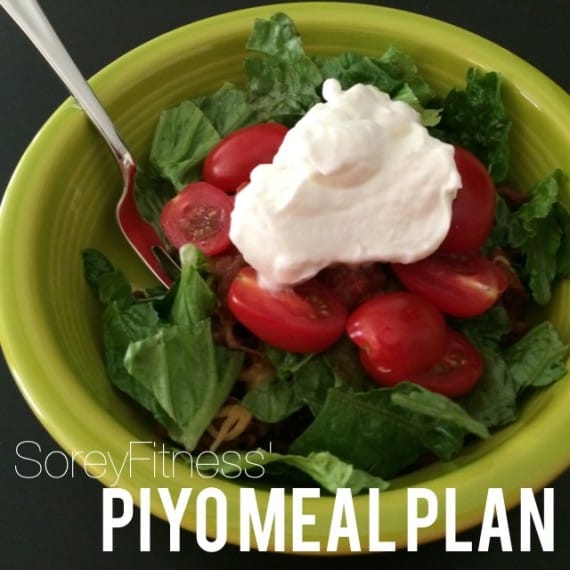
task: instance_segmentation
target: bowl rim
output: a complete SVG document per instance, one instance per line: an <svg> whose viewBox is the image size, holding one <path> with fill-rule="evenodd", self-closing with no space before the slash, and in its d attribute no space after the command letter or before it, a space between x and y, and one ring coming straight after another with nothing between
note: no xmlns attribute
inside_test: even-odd
<svg viewBox="0 0 570 570"><path fill-rule="evenodd" d="M191 43L200 42L212 35L239 34L250 30L254 17L266 17L278 11L288 13L300 27L315 25L322 27L322 10L327 10L327 26L349 21L377 19L374 30L398 30L411 36L429 24L433 32L426 40L429 44L439 45L453 42L466 59L481 67L492 69L485 64L496 59L507 79L525 93L533 92L535 102L546 114L570 125L570 98L566 92L533 66L500 46L471 32L439 20L407 11L373 5L336 2L302 2L296 3L272 4L225 13L187 24L148 41L124 54L94 75L90 81L103 103L112 99L117 91L144 69ZM121 442L132 441L132 434L102 410L96 408L91 426L81 425L81 412L65 406L59 396L43 390L41 359L52 360L46 348L38 351L37 360L30 358L30 346L20 339L29 337L30 329L13 299L22 287L4 275L0 280L0 339L6 360L16 383L33 412L49 433L69 454L86 449L106 449L120 456L125 452ZM502 443L505 455L512 455L507 470L520 486L511 486L504 499L509 508L517 505L519 487L529 487L538 490L569 467L570 455L563 434L570 436L570 419L566 414L570 401L570 390L567 379L550 389L554 395L548 405L553 408L548 421L543 417L534 418L531 429L523 428L515 439ZM66 122L67 129L75 104L68 98L42 126L22 156L8 184L0 211L0 258L10 259L10 240L13 235L18 189L24 185L28 169L36 166L50 140ZM492 487L505 479L505 466L497 465L494 454L462 467L462 490L466 499L458 516L457 532L479 524L482 515L481 501L476 492L485 483ZM441 500L447 487L453 487L457 471L438 475L426 483ZM399 513L404 502L405 487L386 491L383 507L389 513ZM136 481L130 479L120 480L120 485L136 497L140 486L156 487L157 478L139 476ZM420 543L441 538L445 533L444 521L439 518L437 522L420 536ZM527 449L541 451L544 459L533 466L522 456L515 454L521 444ZM73 376L62 373L62 379L74 398L87 402L88 395L73 385ZM216 478L216 485L231 499L238 487L232 483ZM228 520L228 542L239 545L239 526ZM332 506L332 498L321 498L319 511L328 512ZM181 476L168 481L183 487L189 480ZM396 539L399 548L406 543L404 527ZM103 436L93 425L103 421L108 428ZM196 531L195 524L185 516L183 527ZM161 507L153 504L153 513L162 518L166 516ZM538 81L541 86L540 93L535 93L532 86ZM101 483L111 484L110 476L102 476ZM84 466L85 455L78 454L77 461ZM364 504L364 497L355 499L355 505ZM349 553L345 546L337 554ZM74 114L75 126L81 121ZM92 475L100 475L95 468Z"/></svg>

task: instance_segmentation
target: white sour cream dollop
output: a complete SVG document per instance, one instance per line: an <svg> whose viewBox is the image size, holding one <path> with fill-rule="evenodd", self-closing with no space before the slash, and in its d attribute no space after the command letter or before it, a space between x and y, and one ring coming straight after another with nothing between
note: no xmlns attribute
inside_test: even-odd
<svg viewBox="0 0 570 570"><path fill-rule="evenodd" d="M272 163L258 166L252 171L249 184L237 194L231 220L230 238L267 287L279 288L309 279L325 267L336 262L353 264L375 261L409 263L426 257L438 248L450 228L452 203L462 183L455 164L453 147L431 136L421 124L419 114L404 102L394 101L373 86L358 84L343 92L337 80L327 78L323 87L324 103L317 104L288 132Z"/></svg>

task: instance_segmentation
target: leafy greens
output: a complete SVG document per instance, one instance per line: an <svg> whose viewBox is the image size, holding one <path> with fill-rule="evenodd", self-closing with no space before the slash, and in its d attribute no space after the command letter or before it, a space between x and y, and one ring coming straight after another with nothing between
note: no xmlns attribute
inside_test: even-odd
<svg viewBox="0 0 570 570"><path fill-rule="evenodd" d="M560 200L560 193L567 176L558 169L533 187L529 194L529 200L512 213L502 198L498 195L495 218L495 226L486 246L487 250L496 246L516 249L523 256L523 262L519 272L527 284L534 300L540 305L545 305L551 300L552 286L557 277L570 277L570 249L569 245L570 215Z"/></svg>
<svg viewBox="0 0 570 570"><path fill-rule="evenodd" d="M131 294L129 299L125 293L123 278L100 253L90 250L83 253L84 268L88 281L96 290L100 299L105 305L103 320L103 334L108 374L115 385L152 413L167 430L170 437L190 450L194 449L203 433L231 391L243 363L243 354L214 344L209 316L217 302L212 292L201 276L202 256L193 246L184 246L181 251L182 270L180 280L169 293L169 309L166 315L161 314L165 299L160 297L155 300L137 299Z"/></svg>
<svg viewBox="0 0 570 570"><path fill-rule="evenodd" d="M471 391L458 400L462 407L474 418L489 428L497 428L511 423L517 419L520 397L528 388L546 386L562 378L566 372L565 360L568 354L568 347L561 340L553 326L548 322L544 322L531 329L519 340L504 350L500 345L502 337L510 332L510 322L503 307L499 305L480 317L463 321L457 325L478 348L484 360L484 372L482 377Z"/></svg>
<svg viewBox="0 0 570 570"><path fill-rule="evenodd" d="M352 53L326 57L308 55L304 50L300 36L291 19L283 13L277 13L267 20L257 19L247 43L244 67L247 80L244 89L226 83L212 94L193 98L163 112L156 128L151 147L149 163L137 176L136 200L141 215L158 229L161 206L187 184L199 178L203 160L220 139L232 131L256 123L273 121L292 126L314 105L321 101L321 86L326 78L337 78L345 88L359 81L374 85L394 98L408 103L419 112L425 125L434 127L439 121L439 100L410 57L393 46L379 57L370 57Z"/></svg>
<svg viewBox="0 0 570 570"><path fill-rule="evenodd" d="M450 142L461 146L471 151L485 164L496 183L503 182L508 175L509 165L508 139L511 123L507 115L501 96L501 76L494 72L485 73L471 68L467 74L466 90L451 90L444 102L437 134Z"/></svg>
<svg viewBox="0 0 570 570"><path fill-rule="evenodd" d="M564 375L568 349L551 325L543 322L506 349L502 343L510 331L510 318L500 304L480 317L451 323L476 344L484 360L484 375L474 389L456 402L406 381L392 388L379 388L369 380L361 366L356 347L346 337L322 354L297 355L266 346L261 348L274 370L273 378L245 394L241 403L260 421L275 425L306 408L313 420L293 442L287 454L259 450L269 475L313 480L332 493L339 487L350 487L355 493L372 486L385 489L389 480L428 454L449 461L470 437L486 438L490 431L516 420L522 393L557 381ZM505 181L509 167L508 139L511 125L501 98L501 75L469 69L464 90L453 89L442 101L426 81L412 59L393 46L376 57L351 52L333 56L307 55L295 26L287 15L279 13L266 20L257 20L247 42L244 66L246 82L243 88L226 83L212 94L191 98L162 113L155 131L147 167L137 174L135 197L141 215L160 231L159 217L164 203L189 183L199 178L203 161L212 148L227 134L256 122L277 121L292 127L312 106L322 101L321 90L325 78L336 78L345 90L358 82L370 84L413 107L434 136L469 149L486 165L496 184ZM202 254L190 245L181 249L181 274L172 289L135 297L127 280L101 253L91 250L83 251L84 276L103 306L103 343L108 374L113 384L150 412L176 442L191 451L234 388L245 354L214 343L211 317L218 307ZM514 212L498 195L495 226L485 248L515 248L520 254L519 272L537 304L546 304L551 298L553 282L559 277L570 277L570 215L559 199L566 176L559 169L531 189L528 201ZM247 460L242 453L234 469ZM224 473L230 477L233 468L226 466Z"/></svg>

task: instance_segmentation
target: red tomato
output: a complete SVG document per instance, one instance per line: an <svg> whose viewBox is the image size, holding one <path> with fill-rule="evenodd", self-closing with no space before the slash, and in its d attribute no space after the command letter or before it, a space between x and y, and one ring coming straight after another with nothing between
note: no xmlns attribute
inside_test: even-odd
<svg viewBox="0 0 570 570"><path fill-rule="evenodd" d="M376 295L358 307L349 317L346 330L348 335L360 348L360 355L362 363L369 374L376 382L383 385L396 383L431 367L442 358L446 350L448 341L448 333L443 315L429 302L413 293L403 292L392 292Z"/></svg>
<svg viewBox="0 0 570 570"><path fill-rule="evenodd" d="M462 185L453 203L451 224L449 232L440 246L439 251L449 253L466 253L476 251L483 245L490 233L494 222L495 202L496 193L493 182L485 166L472 154L463 148L455 146L455 161L462 181Z"/></svg>
<svg viewBox="0 0 570 570"><path fill-rule="evenodd" d="M270 163L279 148L288 129L283 125L276 123L263 123L240 129L223 138L212 150L206 158L203 169L203 180L227 192L234 192L244 183L248 182L251 170L259 164Z"/></svg>
<svg viewBox="0 0 570 570"><path fill-rule="evenodd" d="M494 305L508 285L508 278L502 269L479 254L463 255L436 254L412 264L392 264L392 268L404 286L411 291L427 299L443 312L458 317L469 317L481 314Z"/></svg>
<svg viewBox="0 0 570 570"><path fill-rule="evenodd" d="M203 182L195 182L187 186L164 206L160 218L162 228L168 240L174 247L178 248L187 243L195 244L205 255L212 255L222 252L230 245L229 234L231 212L233 208L233 201L228 195L210 184Z"/></svg>
<svg viewBox="0 0 570 570"><path fill-rule="evenodd" d="M443 358L429 370L420 373L407 378L412 382L420 385L434 392L453 398L461 396L473 388L483 373L484 364L480 354L469 340L462 334L450 329L448 348Z"/></svg>
<svg viewBox="0 0 570 570"><path fill-rule="evenodd" d="M306 282L295 288L273 291L262 288L257 281L255 271L250 267L244 267L236 276L231 283L227 297L228 307L238 321L263 341L283 350L292 352L307 353L323 351L336 342L343 333L348 311L334 294L321 284L315 281Z"/></svg>

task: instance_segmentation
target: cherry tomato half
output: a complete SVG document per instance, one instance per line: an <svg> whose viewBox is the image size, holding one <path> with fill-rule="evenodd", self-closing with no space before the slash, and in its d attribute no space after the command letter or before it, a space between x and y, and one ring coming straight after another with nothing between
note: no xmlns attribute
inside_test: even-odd
<svg viewBox="0 0 570 570"><path fill-rule="evenodd" d="M264 123L242 128L231 133L221 140L210 152L206 158L203 168L203 180L227 192L235 192L238 187L248 181L252 169L259 164L270 163L277 152L287 132L287 127L277 123Z"/></svg>
<svg viewBox="0 0 570 570"><path fill-rule="evenodd" d="M346 329L349 336L360 348L360 360L370 376L379 384L390 385L430 368L442 358L447 348L448 334L444 318L440 311L420 296L407 292L393 292L376 295L361 305L349 316Z"/></svg>
<svg viewBox="0 0 570 570"><path fill-rule="evenodd" d="M262 288L258 283L255 272L251 267L245 267L239 271L230 286L227 297L228 307L238 321L263 341L283 350L302 353L320 352L328 348L339 339L343 332L347 316L347 311L343 304L323 285L313 280L294 288L275 291Z"/></svg>
<svg viewBox="0 0 570 570"><path fill-rule="evenodd" d="M484 365L480 354L469 340L463 335L456 331L449 329L449 338L447 351L441 360L429 370L410 376L409 380L434 392L453 398L459 397L472 389L480 378L483 372Z"/></svg>
<svg viewBox="0 0 570 570"><path fill-rule="evenodd" d="M187 243L195 244L205 255L213 255L221 252L230 246L229 233L231 212L233 208L233 200L224 192L208 183L202 182L189 183L178 195L165 204L161 213L160 220L162 228L168 240L174 247L178 248Z"/></svg>
<svg viewBox="0 0 570 570"><path fill-rule="evenodd" d="M449 253L465 253L477 251L485 242L491 231L494 219L496 193L493 182L485 166L470 152L456 145L455 150L455 162L463 183L453 203L451 225L448 233L438 251Z"/></svg>
<svg viewBox="0 0 570 570"><path fill-rule="evenodd" d="M409 264L392 264L392 268L399 279L406 288L428 300L445 313L459 317L469 317L481 314L494 305L508 285L508 277L502 269L480 254L464 255L435 254L420 261Z"/></svg>

